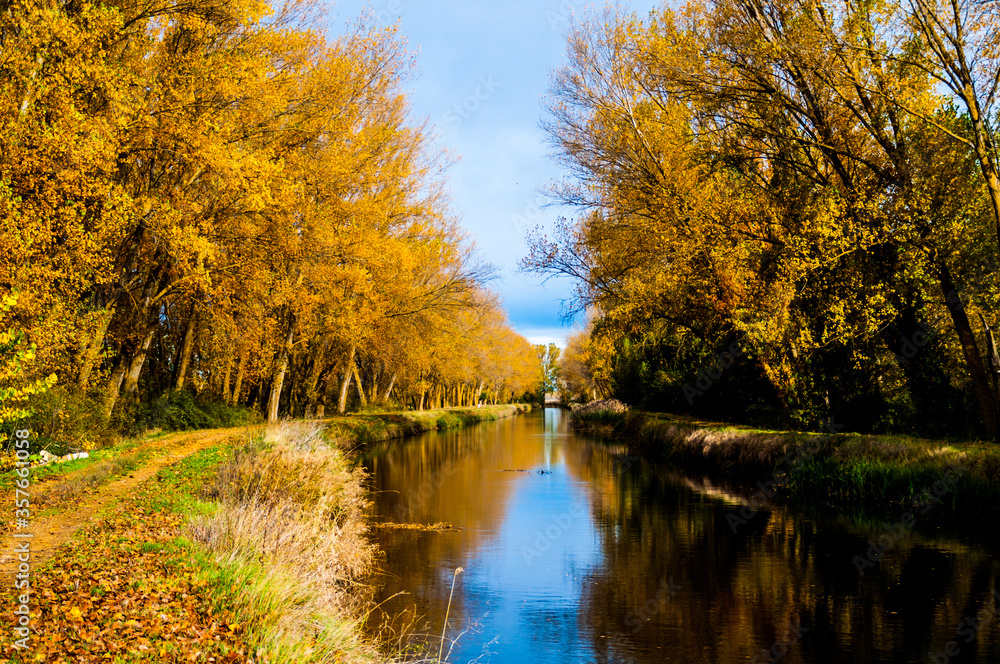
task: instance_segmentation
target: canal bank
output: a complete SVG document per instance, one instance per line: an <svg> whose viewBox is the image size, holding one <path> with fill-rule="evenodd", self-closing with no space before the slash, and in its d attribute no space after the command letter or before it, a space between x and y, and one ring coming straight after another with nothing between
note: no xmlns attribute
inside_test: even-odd
<svg viewBox="0 0 1000 664"><path fill-rule="evenodd" d="M32 540L29 598L11 582L4 597L10 607L29 606L32 633L23 648L11 639L0 646L1 661L142 661L293 662L375 664L398 660L382 640L366 638L360 627L370 609L368 592L361 582L378 561L378 551L371 543L366 507L371 498L365 479L347 450L367 447L366 442L512 419L526 408L518 405L402 413L370 413L321 421L286 420L265 426L147 436L101 455L100 463L32 478L32 506L45 505Z"/></svg>
<svg viewBox="0 0 1000 664"><path fill-rule="evenodd" d="M506 418L529 412L534 408L531 404L484 405L476 408L450 408L434 410L414 411L368 412L334 417L320 420L327 428L326 436L346 449L357 450L372 444L418 435L431 431L454 429Z"/></svg>
<svg viewBox="0 0 1000 664"><path fill-rule="evenodd" d="M571 417L575 430L626 442L630 455L655 462L668 462L687 471L706 473L740 481L759 504L773 500L880 510L902 506L922 509L932 505L938 511L967 516L995 513L1000 503L1000 447L991 443L924 440L902 436L840 433L835 421L824 433L767 430L698 421L669 415L636 411L616 412L575 412Z"/></svg>
<svg viewBox="0 0 1000 664"><path fill-rule="evenodd" d="M784 664L912 664L951 648L956 628L988 606L1000 581L997 539L918 527L931 517L918 512L916 529L901 508L892 523L860 523L849 510L819 512L781 505L759 511L734 531L729 516L738 515L741 503L702 481L701 474L680 472L666 464L640 463L623 442L602 440L569 427L566 411L548 409L525 416L375 445L364 461L371 485L373 523L447 524L447 529L378 528L373 534L384 556L375 579L375 612L369 622L371 629L392 628L415 659L433 659L442 647L449 662L489 661L493 664L594 664L600 662L639 664L724 664L780 660ZM984 664L1000 661L1000 622L983 623L972 643L962 641L963 661Z"/></svg>

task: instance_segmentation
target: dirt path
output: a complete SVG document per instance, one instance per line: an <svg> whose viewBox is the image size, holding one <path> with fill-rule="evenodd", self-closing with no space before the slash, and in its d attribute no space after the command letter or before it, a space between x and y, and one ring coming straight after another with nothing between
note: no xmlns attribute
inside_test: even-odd
<svg viewBox="0 0 1000 664"><path fill-rule="evenodd" d="M57 513L40 518L31 518L29 527L21 532L31 533L31 562L33 568L50 559L58 547L68 541L76 531L89 522L96 520L106 507L133 491L136 487L156 474L159 470L230 436L239 429L217 429L184 434L170 439L175 444L127 476L102 486L94 494L76 499L72 505L59 505ZM5 533L0 544L0 578L5 583L14 576L18 561L14 553L15 539L12 533Z"/></svg>

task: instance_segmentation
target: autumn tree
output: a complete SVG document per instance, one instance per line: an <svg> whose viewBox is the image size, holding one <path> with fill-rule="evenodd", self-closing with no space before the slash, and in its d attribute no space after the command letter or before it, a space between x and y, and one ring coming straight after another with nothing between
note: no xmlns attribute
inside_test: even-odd
<svg viewBox="0 0 1000 664"><path fill-rule="evenodd" d="M579 279L578 309L595 305L601 317L593 338L612 343L620 360L616 372L633 371L647 389L681 385L722 349L738 342L759 371L756 380L743 364L727 376L753 382L778 400L786 420L814 426L847 408L861 428L880 426L898 393L887 385L906 383L907 399L929 400L913 367L888 353L918 331L919 317L941 314L950 319L944 345L933 346L947 372L967 374L988 436L995 432L995 394L989 382L963 290L981 253L976 248L989 217L981 204L984 192L969 168L977 162L971 143L948 146L949 135L966 133L965 121L937 91L935 76L912 58L884 56L902 43L891 5L837 5L817 1L721 1L660 12L648 23L610 12L579 27L570 37L569 64L555 76L549 131L574 179L553 192L559 200L582 209L578 219L559 228L554 238L536 237L526 267ZM974 290L985 302L993 288L981 281ZM921 48L919 39L910 39L911 55Z"/></svg>
<svg viewBox="0 0 1000 664"><path fill-rule="evenodd" d="M433 150L423 122L412 117L404 87L414 62L395 33L364 17L328 41L316 28L316 5L304 1L275 6L252 0L223 3L211 0L153 5L125 0L108 5L85 1L58 5L7 2L0 20L0 286L21 292L12 314L38 352L28 384L57 371L68 390L98 400L106 418L162 395L189 391L257 409L271 420L286 414L325 414L354 396L363 404L397 400L417 406L431 392L436 403L471 403L487 389L507 397L525 390L523 345L494 330L495 299L483 289L492 269L480 263L454 223L442 186L445 160ZM516 355L513 375L488 377L484 354Z"/></svg>

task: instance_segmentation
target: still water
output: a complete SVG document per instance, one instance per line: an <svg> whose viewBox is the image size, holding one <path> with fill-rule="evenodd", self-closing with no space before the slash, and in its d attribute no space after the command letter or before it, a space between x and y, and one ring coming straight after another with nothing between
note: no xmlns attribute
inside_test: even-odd
<svg viewBox="0 0 1000 664"><path fill-rule="evenodd" d="M385 555L376 598L397 626L410 623L429 636L427 649L436 656L454 577L455 583L448 621L448 637L460 636L450 662L536 663L925 662L1000 663L1000 601L991 601L999 587L995 539L962 537L949 530L901 529L874 565L856 565L894 517L860 523L848 515L780 509L762 510L734 533L732 517L739 508L739 494L664 467L654 467L625 455L623 449L570 431L564 411L548 410L454 432L434 433L377 447L363 460L374 484L374 521L448 525L457 529L433 532L378 527L375 536Z"/></svg>

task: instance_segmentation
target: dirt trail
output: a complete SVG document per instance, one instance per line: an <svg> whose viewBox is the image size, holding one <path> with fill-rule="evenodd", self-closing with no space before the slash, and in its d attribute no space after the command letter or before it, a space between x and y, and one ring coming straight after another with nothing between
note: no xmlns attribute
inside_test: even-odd
<svg viewBox="0 0 1000 664"><path fill-rule="evenodd" d="M104 485L97 489L96 493L75 499L72 504L59 505L57 513L40 518L31 518L29 527L21 532L31 533L31 564L33 569L51 558L58 547L68 541L76 531L88 523L97 519L106 507L131 492L139 485L153 476L161 469L178 461L233 434L237 429L216 429L185 434L171 438L172 446L127 476ZM5 583L13 577L18 564L17 558L14 553L15 541L13 533L4 533L0 545L0 578ZM160 439L156 443L162 444L164 440ZM27 540L18 538L18 542ZM10 510L14 508L11 501Z"/></svg>

